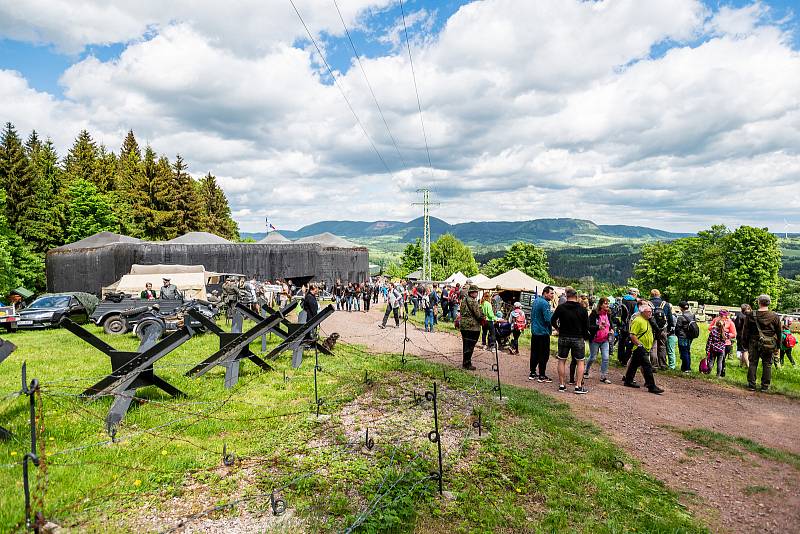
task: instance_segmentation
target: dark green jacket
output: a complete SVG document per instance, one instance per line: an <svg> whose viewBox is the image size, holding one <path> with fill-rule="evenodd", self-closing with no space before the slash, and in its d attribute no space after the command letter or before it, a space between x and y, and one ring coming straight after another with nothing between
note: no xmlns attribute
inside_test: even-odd
<svg viewBox="0 0 800 534"><path fill-rule="evenodd" d="M460 330L476 331L480 331L482 321L485 317L477 301L470 296L466 296L460 303Z"/></svg>

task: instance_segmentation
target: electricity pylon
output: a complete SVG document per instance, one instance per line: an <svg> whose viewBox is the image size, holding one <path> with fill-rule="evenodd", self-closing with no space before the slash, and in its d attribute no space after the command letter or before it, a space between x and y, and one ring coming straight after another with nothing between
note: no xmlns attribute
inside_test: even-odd
<svg viewBox="0 0 800 534"><path fill-rule="evenodd" d="M423 194L423 201L414 203L411 205L423 205L423 211L424 226L423 233L423 254L422 279L426 281L432 281L431 251L430 253L431 237L429 216L430 210L430 206L440 206L439 202L433 204L430 200L430 190L422 188L416 191Z"/></svg>

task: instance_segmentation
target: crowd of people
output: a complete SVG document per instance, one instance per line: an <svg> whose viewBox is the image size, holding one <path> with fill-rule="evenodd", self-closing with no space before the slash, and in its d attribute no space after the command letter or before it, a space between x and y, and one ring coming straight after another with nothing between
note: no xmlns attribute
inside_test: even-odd
<svg viewBox="0 0 800 534"><path fill-rule="evenodd" d="M640 369L646 389L655 395L665 392L656 384L655 373L659 370L677 368L676 356L680 357L680 368L685 374L692 371L691 344L701 336L697 320L686 301L679 302L677 310L663 299L659 290L652 289L649 300L641 298L637 289L632 287L622 299L601 297L591 310L572 287L567 287L558 305L553 310L554 288L547 286L532 305L531 314L532 341L529 379L547 383L553 382L547 374L547 365L550 358L550 338L554 329L558 331L557 355L558 391L566 391L567 384L574 385L575 394L588 393L582 379L588 378L591 366L600 354L600 383L610 384L608 364L616 340L618 359L625 369L622 382L625 387L640 388L634 377ZM769 309L771 298L766 294L757 298L757 310L744 303L734 317L728 310L723 309L710 321L704 356L699 363L699 371L724 377L726 362L735 345L740 364L748 369L748 388L756 391L758 364L762 365L761 390L766 392L770 388L772 366L783 365L785 356L793 366L792 349L796 343L789 318L782 322L779 315ZM464 367L471 365L470 334L464 337L465 348ZM585 364L587 343L589 348L589 357ZM571 361L568 374L566 363L569 357Z"/></svg>

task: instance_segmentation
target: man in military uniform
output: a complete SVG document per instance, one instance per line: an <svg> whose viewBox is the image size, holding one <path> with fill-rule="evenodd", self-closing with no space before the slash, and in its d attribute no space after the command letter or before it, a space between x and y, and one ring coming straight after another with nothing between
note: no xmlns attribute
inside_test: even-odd
<svg viewBox="0 0 800 534"><path fill-rule="evenodd" d="M160 299L171 300L182 300L182 296L178 289L176 285L172 284L170 278L163 278L163 284L160 290Z"/></svg>

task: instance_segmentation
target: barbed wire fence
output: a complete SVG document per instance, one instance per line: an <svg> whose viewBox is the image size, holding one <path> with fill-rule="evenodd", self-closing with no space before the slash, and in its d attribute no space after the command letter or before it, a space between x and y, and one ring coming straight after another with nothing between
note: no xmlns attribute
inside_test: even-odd
<svg viewBox="0 0 800 534"><path fill-rule="evenodd" d="M317 450L331 455L358 454L372 458L377 446L388 458L372 497L353 517L353 521L341 530L352 533L375 515L433 482L439 494L444 494L445 472L455 452L443 450L442 423L452 431L454 419L441 420L440 409L462 413L458 425L466 429L461 444L486 430L487 393L498 392L502 400L498 354L493 365L478 367L497 374L497 385L491 388L480 387L483 379L475 376L473 384L461 388L462 403L451 398L452 367L461 366L460 351L442 351L425 334L425 348L408 337L408 316L403 316L403 339L395 354L375 353L358 344L359 337L386 343L391 332L348 336L349 344L339 340L336 351L349 353L354 360L368 365L348 367L345 371L332 369L320 362L320 353L315 350L312 372L296 370L290 377L285 372L276 387L313 383L313 400L309 399L305 408L278 411L275 405L255 402L246 395L265 380L276 382L276 373L258 372L246 377L220 399L209 400L178 398L162 400L119 391L104 393L103 398L124 398L146 407L152 416L167 419L141 429L135 424L126 424L106 438L47 453L46 449L45 406L53 413L70 413L87 423L103 425L106 416L80 396L85 384L108 376L71 376L41 383L36 379L25 385L26 369L23 363L23 388L0 399L14 402L20 396L29 399L31 449L22 459L25 518L13 528L40 531L44 528L47 491L58 491L49 487L49 469L109 467L137 474L174 475L175 471L156 467L167 453L164 445L177 442L220 461L189 471L193 476L223 468L231 469L243 463L274 467L286 463L292 458L307 458ZM200 422L247 423L252 433L273 422L312 416L316 424L296 445L277 448L267 457L239 455L224 442L221 449L206 444L188 431ZM284 492L325 469L325 465L298 470L296 465L290 465L291 478L283 484L275 484L270 491L234 498L182 518L165 532L178 530L198 519L254 501L266 501L273 515L280 516L289 508ZM358 420L358 436L339 441L332 439L334 425L328 417L371 390L369 410L381 415ZM119 492L112 478L84 492L93 496L90 504L84 498L46 512L49 517L61 521L80 508L84 513L111 497L136 500L143 492ZM139 455L134 463L79 458L87 450L146 439L149 455ZM418 418L420 409L431 410L428 432L410 423L398 426L398 420ZM377 358L397 363L396 373L376 375L370 360ZM155 363L154 369L182 371L197 364L193 362ZM428 387L413 386L401 374L415 371L431 381ZM257 416L243 417L235 415L236 405L262 411ZM411 445L417 452L401 463L399 449ZM415 362L438 365L440 377L427 368L422 372ZM416 461L433 466L428 474L420 474ZM18 469L21 462L0 465L4 469ZM377 390L389 397L381 401ZM392 426L377 430L389 420ZM317 329L327 338L324 328Z"/></svg>

